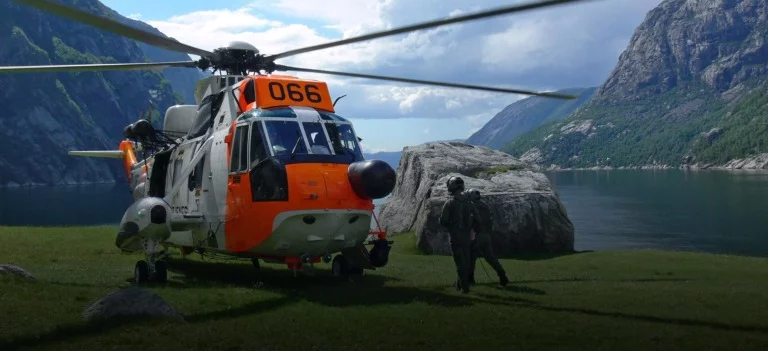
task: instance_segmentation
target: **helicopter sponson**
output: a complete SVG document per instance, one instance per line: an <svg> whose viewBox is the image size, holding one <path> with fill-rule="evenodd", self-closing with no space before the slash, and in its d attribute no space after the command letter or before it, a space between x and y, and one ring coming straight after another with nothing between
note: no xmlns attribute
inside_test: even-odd
<svg viewBox="0 0 768 351"><path fill-rule="evenodd" d="M170 221L171 209L169 205L161 198L153 197L146 197L138 200L131 205L126 211L121 221L120 228L115 243L117 247L124 251L139 251L143 250L142 241L163 241L169 238L171 234L171 225Z"/></svg>

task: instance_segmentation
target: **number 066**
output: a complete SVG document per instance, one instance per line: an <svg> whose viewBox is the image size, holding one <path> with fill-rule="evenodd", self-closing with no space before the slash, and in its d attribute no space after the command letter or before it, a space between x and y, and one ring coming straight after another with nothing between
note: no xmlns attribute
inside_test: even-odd
<svg viewBox="0 0 768 351"><path fill-rule="evenodd" d="M305 85L303 93L300 85L295 83L289 83L284 87L280 82L270 82L268 87L271 98L278 101L282 101L286 99L286 95L291 101L301 102L306 99L313 103L319 103L322 99L321 95L318 93L319 89L317 86L309 84Z"/></svg>

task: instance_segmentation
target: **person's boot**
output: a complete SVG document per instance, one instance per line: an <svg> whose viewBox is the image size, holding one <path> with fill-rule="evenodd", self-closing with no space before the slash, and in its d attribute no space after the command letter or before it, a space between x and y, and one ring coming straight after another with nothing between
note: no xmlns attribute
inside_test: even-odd
<svg viewBox="0 0 768 351"><path fill-rule="evenodd" d="M506 286L508 283L509 282L507 276L505 274L501 274L499 278L500 278L500 285L502 286Z"/></svg>

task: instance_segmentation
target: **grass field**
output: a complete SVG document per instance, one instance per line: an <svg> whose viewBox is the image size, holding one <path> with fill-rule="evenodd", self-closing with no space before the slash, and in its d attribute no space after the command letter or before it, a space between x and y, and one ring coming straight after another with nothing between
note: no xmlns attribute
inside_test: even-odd
<svg viewBox="0 0 768 351"><path fill-rule="evenodd" d="M556 257L533 257L503 260L512 284L504 290L495 287L495 277L489 266L478 263L478 285L466 296L449 287L455 276L451 258L413 254L411 236L396 236L389 266L367 274L361 282L336 281L330 275L328 264L319 264L317 275L294 277L284 266L262 264L263 285L254 285L251 262L204 262L195 255L169 263L169 284L149 287L182 313L186 322L138 321L120 325L87 325L82 319L82 310L107 294L126 285L139 255L122 254L113 246L115 229L110 227L78 228L0 228L0 263L15 263L36 276L36 283L0 277L0 350L78 350L150 349L175 350L402 350L496 350L564 348L573 349L768 349L768 259L654 251L592 252ZM482 271L484 266L493 280Z"/></svg>

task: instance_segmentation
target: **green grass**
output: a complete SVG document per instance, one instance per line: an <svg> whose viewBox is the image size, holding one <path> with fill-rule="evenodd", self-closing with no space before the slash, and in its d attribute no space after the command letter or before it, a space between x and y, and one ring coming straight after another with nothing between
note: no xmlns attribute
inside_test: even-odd
<svg viewBox="0 0 768 351"><path fill-rule="evenodd" d="M477 171L473 174L473 177L486 176L492 176L496 174L503 173L509 171L520 170L524 170L528 168L524 165L512 165L506 166L495 167L483 170Z"/></svg>
<svg viewBox="0 0 768 351"><path fill-rule="evenodd" d="M138 321L127 324L91 326L82 321L81 312L101 297L125 285L139 256L122 254L113 246L115 229L110 227L88 228L0 228L0 262L20 265L38 278L37 282L0 278L0 350L150 349L177 350L305 349L338 350L497 350L562 348L599 349L763 349L768 343L768 259L654 251L592 252L562 256L502 260L512 283L506 290L497 289L478 263L478 285L466 296L449 287L455 276L451 257L412 254L412 237L397 235L388 267L369 273L360 282L334 281L326 264L319 265L317 275L293 277L283 266L262 264L263 285L255 285L250 262L207 263L194 256L173 261L167 286L149 286L184 315L186 322Z"/></svg>

